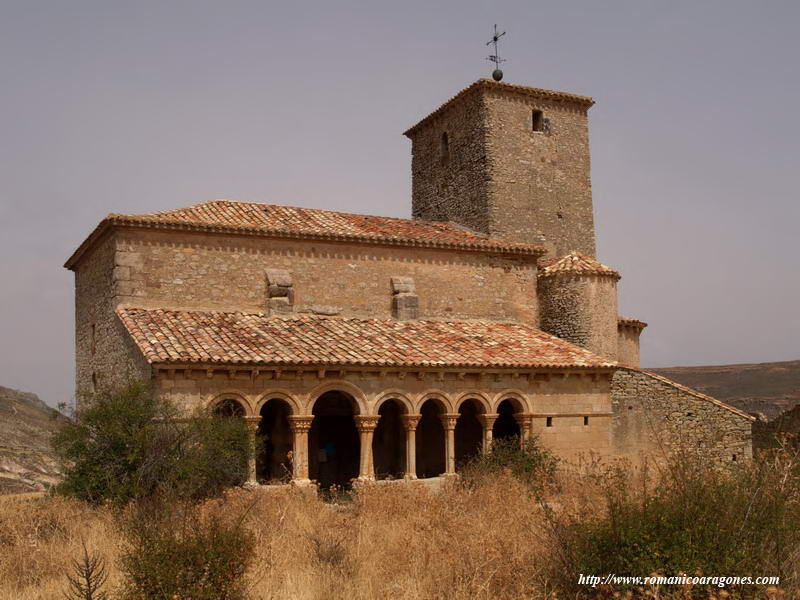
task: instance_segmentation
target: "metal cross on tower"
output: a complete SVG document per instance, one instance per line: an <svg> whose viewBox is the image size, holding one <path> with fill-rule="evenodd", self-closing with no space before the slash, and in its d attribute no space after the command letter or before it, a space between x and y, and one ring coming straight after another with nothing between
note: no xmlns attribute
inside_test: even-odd
<svg viewBox="0 0 800 600"><path fill-rule="evenodd" d="M500 69L500 65L502 62L506 62L505 59L500 58L498 50L498 42L500 37L504 36L506 32L499 33L496 23L494 26L494 34L491 40L485 44L488 46L493 43L494 50L494 54L486 58L495 64L495 69L492 74L493 79L498 82L502 80L503 74L502 70Z"/></svg>

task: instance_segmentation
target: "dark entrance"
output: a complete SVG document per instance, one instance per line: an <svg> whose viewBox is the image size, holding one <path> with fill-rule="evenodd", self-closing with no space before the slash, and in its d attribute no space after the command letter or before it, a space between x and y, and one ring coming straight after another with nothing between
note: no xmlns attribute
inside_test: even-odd
<svg viewBox="0 0 800 600"><path fill-rule="evenodd" d="M445 432L439 416L444 412L435 400L431 399L425 402L420 409L421 417L416 432L416 460L417 476L421 478L436 477L445 472Z"/></svg>
<svg viewBox="0 0 800 600"><path fill-rule="evenodd" d="M401 418L404 411L401 403L395 400L387 400L380 405L379 412L380 418L376 429L373 435L373 456L375 475L376 479L402 478L405 470L405 445L406 435Z"/></svg>
<svg viewBox="0 0 800 600"><path fill-rule="evenodd" d="M497 412L499 417L495 420L493 428L493 439L506 439L515 437L519 438L521 434L520 427L514 416L517 411L511 400L506 399L499 404Z"/></svg>
<svg viewBox="0 0 800 600"><path fill-rule="evenodd" d="M481 452L483 433L483 427L477 416L482 413L481 405L475 399L468 399L462 403L459 409L459 417L456 423L455 432L455 457L457 470L475 456Z"/></svg>
<svg viewBox="0 0 800 600"><path fill-rule="evenodd" d="M336 391L331 391L324 394L315 402L313 410L314 418L309 434L309 466L310 478L317 481L322 488L328 488L332 486L349 487L352 479L359 476L360 442L354 419L355 409L355 400L347 393Z"/></svg>
<svg viewBox="0 0 800 600"><path fill-rule="evenodd" d="M260 412L261 418L258 433L262 448L257 465L257 480L269 483L284 483L290 481L292 477L292 466L289 457L293 447L293 437L289 425L288 416L292 413L289 404L281 399L270 399L262 407Z"/></svg>

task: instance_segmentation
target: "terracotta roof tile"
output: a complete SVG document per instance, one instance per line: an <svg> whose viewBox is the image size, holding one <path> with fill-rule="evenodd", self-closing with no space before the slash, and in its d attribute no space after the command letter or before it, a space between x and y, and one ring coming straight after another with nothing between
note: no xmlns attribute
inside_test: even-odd
<svg viewBox="0 0 800 600"><path fill-rule="evenodd" d="M175 311L156 309L120 308L118 315L149 363L211 363L234 364L391 366L399 367L566 368L613 368L616 364L528 325L508 322L462 321L407 321L309 316L276 317L236 312Z"/></svg>
<svg viewBox="0 0 800 600"><path fill-rule="evenodd" d="M363 215L316 209L226 200L214 200L179 209L134 215L112 213L107 216L66 262L66 268L73 268L82 254L108 227L113 225L222 232L280 237L359 241L380 244L421 246L519 254L542 255L546 251L539 245L495 240L467 230L452 223Z"/></svg>
<svg viewBox="0 0 800 600"><path fill-rule="evenodd" d="M603 276L607 276L619 279L620 275L617 271L601 263L595 259L574 251L564 256L554 259L540 266L539 276L543 278L565 274L591 274Z"/></svg>

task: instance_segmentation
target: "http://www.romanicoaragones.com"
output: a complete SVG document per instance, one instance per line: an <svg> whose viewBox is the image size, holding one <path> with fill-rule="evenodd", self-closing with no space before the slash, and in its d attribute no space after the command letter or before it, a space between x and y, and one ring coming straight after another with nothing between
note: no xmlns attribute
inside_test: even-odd
<svg viewBox="0 0 800 600"><path fill-rule="evenodd" d="M774 576L755 577L749 576L710 576L686 575L664 576L660 575L642 576L626 576L610 573L603 576L579 574L577 582L581 585L587 585L592 587L622 585L646 586L679 585L715 586L721 588L738 585L766 585L777 586L780 582L780 577Z"/></svg>

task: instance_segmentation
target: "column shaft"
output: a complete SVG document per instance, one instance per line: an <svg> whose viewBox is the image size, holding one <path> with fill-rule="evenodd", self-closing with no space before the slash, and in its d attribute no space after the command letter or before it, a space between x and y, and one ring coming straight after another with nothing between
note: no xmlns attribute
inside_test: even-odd
<svg viewBox="0 0 800 600"><path fill-rule="evenodd" d="M406 450L405 479L417 479L416 464L416 429L421 418L419 414L413 415L403 415L402 420L406 435Z"/></svg>
<svg viewBox="0 0 800 600"><path fill-rule="evenodd" d="M374 471L372 445L373 433L381 417L373 415L355 415L356 426L360 435L360 453L359 480L374 480Z"/></svg>
<svg viewBox="0 0 800 600"><path fill-rule="evenodd" d="M308 482L309 478L308 449L308 433L311 427L313 420L313 416L299 416L291 415L289 419L290 428L293 434L293 444L292 459L293 479L295 482L302 483Z"/></svg>
<svg viewBox="0 0 800 600"><path fill-rule="evenodd" d="M455 433L456 423L459 416L458 414L444 414L441 417L444 428L446 432L446 475L452 475L456 473L455 462Z"/></svg>
<svg viewBox="0 0 800 600"><path fill-rule="evenodd" d="M257 456L256 458L258 428L261 420L261 416L247 416L245 421L248 433L248 440L250 448L248 461L247 478L246 485L257 485Z"/></svg>

